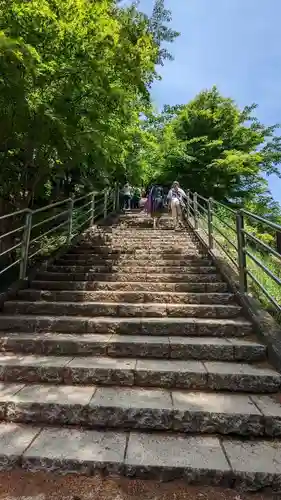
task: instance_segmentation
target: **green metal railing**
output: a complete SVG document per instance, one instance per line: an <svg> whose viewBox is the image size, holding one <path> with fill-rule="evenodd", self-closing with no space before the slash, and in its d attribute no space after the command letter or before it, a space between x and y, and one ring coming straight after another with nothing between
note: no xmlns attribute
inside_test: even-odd
<svg viewBox="0 0 281 500"><path fill-rule="evenodd" d="M265 305L272 307L274 312L281 313L281 256L277 249L270 245L254 234L255 225L261 227L259 232L270 233L276 237L276 233L281 233L281 226L246 210L235 210L211 198L206 198L198 194L187 191L187 216L195 231L201 230L205 233L208 246L211 251L215 248L224 254L230 264L237 272L239 276L239 287L242 294L254 293Z"/></svg>
<svg viewBox="0 0 281 500"><path fill-rule="evenodd" d="M35 259L46 257L56 250L65 245L69 246L72 240L84 229L93 225L94 221L102 217L106 218L108 214L115 212L119 207L119 195L118 187L100 192L94 191L77 198L70 198L33 210L26 209L8 214L0 217L0 278L11 269L18 267L18 279L26 279L28 269ZM4 232L3 228L9 224L12 229Z"/></svg>

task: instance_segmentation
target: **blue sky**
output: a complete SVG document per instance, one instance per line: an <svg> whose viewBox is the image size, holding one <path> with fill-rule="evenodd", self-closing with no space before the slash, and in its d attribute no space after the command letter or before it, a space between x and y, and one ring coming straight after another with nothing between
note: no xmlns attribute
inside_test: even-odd
<svg viewBox="0 0 281 500"><path fill-rule="evenodd" d="M173 17L172 28L181 32L181 36L169 47L175 59L172 63L168 61L160 71L163 80L154 84L152 94L155 103L160 107L164 104L186 103L197 93L204 88L208 88L215 84L224 95L232 98L241 106L255 102L260 105L255 114L264 124L281 123L281 32L280 28L281 10L281 0L166 0L166 7L172 11ZM274 175L269 181L273 196L281 203L281 181ZM140 0L140 9L150 14L154 0Z"/></svg>

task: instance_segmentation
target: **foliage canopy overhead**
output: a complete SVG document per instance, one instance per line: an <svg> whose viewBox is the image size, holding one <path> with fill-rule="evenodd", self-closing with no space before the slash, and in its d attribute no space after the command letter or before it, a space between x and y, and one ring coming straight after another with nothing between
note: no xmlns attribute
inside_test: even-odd
<svg viewBox="0 0 281 500"><path fill-rule="evenodd" d="M156 0L154 10L151 18L140 12L135 4L124 9L114 0L8 0L0 5L0 194L2 203L18 207L31 205L34 199L50 197L56 185L59 192L69 195L75 189L84 189L91 185L102 185L137 173L131 171L128 160L134 151L135 142L140 140L140 114L145 113L150 104L149 86L157 76L156 65L170 55L162 49L162 41L172 41L177 34L165 26L170 20L169 12L165 10L163 0Z"/></svg>

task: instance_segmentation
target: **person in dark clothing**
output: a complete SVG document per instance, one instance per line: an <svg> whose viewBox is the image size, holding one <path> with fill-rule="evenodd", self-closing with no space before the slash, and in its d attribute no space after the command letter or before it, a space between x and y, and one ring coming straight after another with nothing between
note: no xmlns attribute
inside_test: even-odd
<svg viewBox="0 0 281 500"><path fill-rule="evenodd" d="M154 229L159 228L160 222L161 217L164 211L164 191L162 187L158 185L156 185L151 188L148 198L148 201L147 210L153 219L153 225Z"/></svg>
<svg viewBox="0 0 281 500"><path fill-rule="evenodd" d="M139 209L140 207L141 194L141 190L137 187L133 189L132 204L132 208L135 209Z"/></svg>

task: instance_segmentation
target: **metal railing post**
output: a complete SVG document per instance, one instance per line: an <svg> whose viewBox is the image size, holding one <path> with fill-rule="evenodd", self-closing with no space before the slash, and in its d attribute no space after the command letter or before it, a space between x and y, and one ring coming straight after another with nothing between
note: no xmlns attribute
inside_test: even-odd
<svg viewBox="0 0 281 500"><path fill-rule="evenodd" d="M25 217L25 226L24 228L21 252L20 275L19 276L20 279L24 279L26 278L26 274L28 261L28 256L29 250L30 238L32 223L32 212L30 211L29 210Z"/></svg>
<svg viewBox="0 0 281 500"><path fill-rule="evenodd" d="M116 210L117 193L117 184L116 182L114 186L113 199L113 212L117 211Z"/></svg>
<svg viewBox="0 0 281 500"><path fill-rule="evenodd" d="M90 225L91 227L94 223L95 215L95 193L93 193L91 199L91 212Z"/></svg>
<svg viewBox="0 0 281 500"><path fill-rule="evenodd" d="M105 190L104 195L104 218L108 217L107 216L107 210L108 206L107 208L108 202L108 192L109 191Z"/></svg>
<svg viewBox="0 0 281 500"><path fill-rule="evenodd" d="M240 293L247 293L247 282L246 255L245 250L246 244L246 240L244 232L244 215L242 211L238 211L236 214L236 223L237 237L238 259L239 271Z"/></svg>
<svg viewBox="0 0 281 500"><path fill-rule="evenodd" d="M214 244L213 231L213 200L214 199L210 198L208 200L208 235L209 249L213 249Z"/></svg>
<svg viewBox="0 0 281 500"><path fill-rule="evenodd" d="M118 213L120 209L120 189L118 184L117 183L116 198L116 209Z"/></svg>
<svg viewBox="0 0 281 500"><path fill-rule="evenodd" d="M70 245L72 237L73 227L73 215L74 201L72 198L70 201L69 199L68 210L68 222L67 241L67 245Z"/></svg>
<svg viewBox="0 0 281 500"><path fill-rule="evenodd" d="M188 189L186 194L187 198L187 218L189 221L190 215L190 190Z"/></svg>
<svg viewBox="0 0 281 500"><path fill-rule="evenodd" d="M198 196L196 192L195 192L193 196L193 201L194 219L194 229L197 230L198 230L199 225L198 224Z"/></svg>

